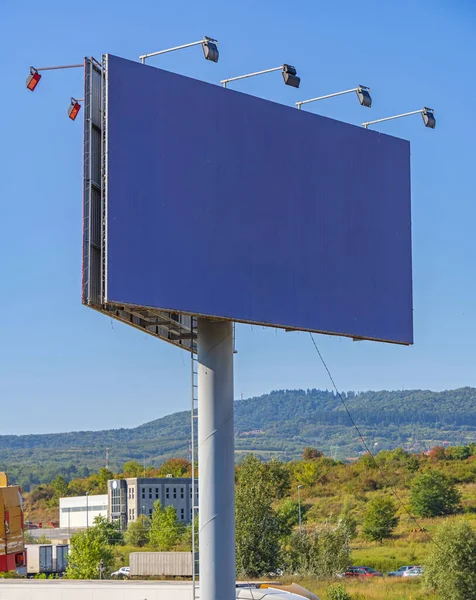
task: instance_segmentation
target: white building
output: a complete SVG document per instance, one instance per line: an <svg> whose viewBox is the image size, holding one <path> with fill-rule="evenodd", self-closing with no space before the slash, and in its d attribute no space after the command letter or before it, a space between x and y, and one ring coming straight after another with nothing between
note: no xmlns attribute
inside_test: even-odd
<svg viewBox="0 0 476 600"><path fill-rule="evenodd" d="M101 515L108 519L108 494L102 495L88 495L73 497L68 497L60 498L59 502L60 528L74 529L75 528L84 528L93 525L95 517Z"/></svg>

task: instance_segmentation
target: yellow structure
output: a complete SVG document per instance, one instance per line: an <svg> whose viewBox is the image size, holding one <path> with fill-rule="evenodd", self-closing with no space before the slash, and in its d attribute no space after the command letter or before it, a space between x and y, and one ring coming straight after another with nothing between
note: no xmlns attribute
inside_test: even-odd
<svg viewBox="0 0 476 600"><path fill-rule="evenodd" d="M21 571L26 565L25 557L24 538L23 503L20 486L9 486L7 474L0 471L0 572L19 570Z"/></svg>

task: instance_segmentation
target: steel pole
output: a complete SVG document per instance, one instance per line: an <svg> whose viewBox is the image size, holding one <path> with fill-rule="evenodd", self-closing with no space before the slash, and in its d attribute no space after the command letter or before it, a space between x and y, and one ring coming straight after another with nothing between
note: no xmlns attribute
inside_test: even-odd
<svg viewBox="0 0 476 600"><path fill-rule="evenodd" d="M234 600L236 596L234 499L234 479L233 370L233 324L229 321L213 321L208 319L198 318L198 448L199 470L199 535L200 595L201 600Z"/></svg>

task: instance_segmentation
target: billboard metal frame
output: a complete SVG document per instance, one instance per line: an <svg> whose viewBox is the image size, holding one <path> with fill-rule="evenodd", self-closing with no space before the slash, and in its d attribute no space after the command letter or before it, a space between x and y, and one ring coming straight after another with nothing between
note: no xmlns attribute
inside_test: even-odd
<svg viewBox="0 0 476 600"><path fill-rule="evenodd" d="M108 170L108 87L107 83L108 61L107 55L103 55L100 63L94 58L85 58L84 129L84 139L83 234L82 301L85 305L133 327L186 350L196 352L196 334L192 322L194 315L186 315L172 311L107 302L107 242L108 230L107 226L108 210L107 184Z"/></svg>

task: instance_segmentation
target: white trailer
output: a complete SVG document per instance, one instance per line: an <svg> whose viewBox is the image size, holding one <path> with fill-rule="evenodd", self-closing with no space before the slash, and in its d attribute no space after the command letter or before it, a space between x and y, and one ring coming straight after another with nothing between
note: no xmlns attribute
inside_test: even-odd
<svg viewBox="0 0 476 600"><path fill-rule="evenodd" d="M130 577L139 576L145 577L158 576L172 576L192 577L192 552L132 552L130 555Z"/></svg>
<svg viewBox="0 0 476 600"><path fill-rule="evenodd" d="M31 576L39 574L63 574L66 570L69 545L63 545L29 544L25 546L27 555L27 575Z"/></svg>

